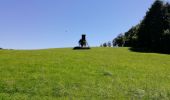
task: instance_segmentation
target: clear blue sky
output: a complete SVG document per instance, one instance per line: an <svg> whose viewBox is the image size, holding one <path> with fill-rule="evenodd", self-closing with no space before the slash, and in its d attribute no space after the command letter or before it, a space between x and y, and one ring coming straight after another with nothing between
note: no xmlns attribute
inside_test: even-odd
<svg viewBox="0 0 170 100"><path fill-rule="evenodd" d="M104 42L110 41L120 33L126 32L128 29L137 24L142 20L146 12L150 6L155 0L0 0L0 47L6 48L19 49L35 49L46 48L67 47L71 47L76 46L78 41L81 37L81 34L87 34L89 46L98 46Z"/></svg>

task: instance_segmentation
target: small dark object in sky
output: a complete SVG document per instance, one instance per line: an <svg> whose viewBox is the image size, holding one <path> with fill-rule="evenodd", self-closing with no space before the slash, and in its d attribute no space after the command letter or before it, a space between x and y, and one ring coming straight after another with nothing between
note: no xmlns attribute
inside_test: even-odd
<svg viewBox="0 0 170 100"><path fill-rule="evenodd" d="M78 43L80 45L73 48L74 50L85 49L90 49L90 47L89 47L87 42L86 39L86 35L84 34L82 34L82 38L80 39Z"/></svg>

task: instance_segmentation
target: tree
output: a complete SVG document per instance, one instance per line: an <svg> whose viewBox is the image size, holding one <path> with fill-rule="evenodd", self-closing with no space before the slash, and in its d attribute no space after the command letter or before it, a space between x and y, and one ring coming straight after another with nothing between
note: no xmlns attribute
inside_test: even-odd
<svg viewBox="0 0 170 100"><path fill-rule="evenodd" d="M103 47L107 47L107 43L103 43Z"/></svg>
<svg viewBox="0 0 170 100"><path fill-rule="evenodd" d="M161 37L161 47L162 51L166 52L170 52L170 45L169 47L170 39L170 4L168 3L166 3L164 9L163 8L164 18L164 30Z"/></svg>
<svg viewBox="0 0 170 100"><path fill-rule="evenodd" d="M151 7L146 14L146 15L142 21L137 25L133 27L123 34L119 34L113 41L113 45L116 46L116 45L121 46L137 48L141 48L141 49L159 52L170 52L170 44L169 46L170 40L170 4L168 3L164 3L163 1L159 0L155 0Z"/></svg>
<svg viewBox="0 0 170 100"><path fill-rule="evenodd" d="M138 46L150 49L155 49L159 47L160 47L160 41L161 33L163 33L164 24L163 21L164 23L163 12L162 14L163 10L163 1L157 0L156 0L151 7L148 12L147 12L145 17L141 23L140 26L138 34Z"/></svg>
<svg viewBox="0 0 170 100"><path fill-rule="evenodd" d="M137 33L138 33L139 25L135 25L137 26L132 27L129 31L125 32L124 39L124 46L127 47L135 47L136 46L136 42L138 38Z"/></svg>
<svg viewBox="0 0 170 100"><path fill-rule="evenodd" d="M111 47L112 45L110 41L107 43L108 47Z"/></svg>
<svg viewBox="0 0 170 100"><path fill-rule="evenodd" d="M117 46L122 47L124 44L124 35L123 34L119 34L113 41L112 44L113 42L113 46Z"/></svg>

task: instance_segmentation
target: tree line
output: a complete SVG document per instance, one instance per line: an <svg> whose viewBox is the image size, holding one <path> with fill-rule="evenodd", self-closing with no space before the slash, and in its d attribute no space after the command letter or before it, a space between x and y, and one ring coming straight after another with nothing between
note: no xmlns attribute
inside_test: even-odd
<svg viewBox="0 0 170 100"><path fill-rule="evenodd" d="M102 47L112 47L113 45L111 41L103 43L99 46Z"/></svg>
<svg viewBox="0 0 170 100"><path fill-rule="evenodd" d="M162 1L160 0L156 0L151 6L151 8L147 11L146 15L143 19L138 25L134 26L131 28L126 32L122 34L120 34L114 39L113 40L113 46L127 47L138 48L142 48L153 51L160 52L170 52L170 4L167 2Z"/></svg>

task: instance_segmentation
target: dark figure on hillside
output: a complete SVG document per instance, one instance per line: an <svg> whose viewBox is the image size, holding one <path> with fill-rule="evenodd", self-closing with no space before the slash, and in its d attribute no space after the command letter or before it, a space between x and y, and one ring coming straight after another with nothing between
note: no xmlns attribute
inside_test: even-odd
<svg viewBox="0 0 170 100"><path fill-rule="evenodd" d="M86 39L86 35L83 34L81 39L79 41L79 46L84 47L86 47L87 44Z"/></svg>
<svg viewBox="0 0 170 100"><path fill-rule="evenodd" d="M74 47L74 49L90 49L90 46L89 48L87 41L86 40L86 36L87 35L83 34L81 39L80 39L78 43L80 45L78 47Z"/></svg>

